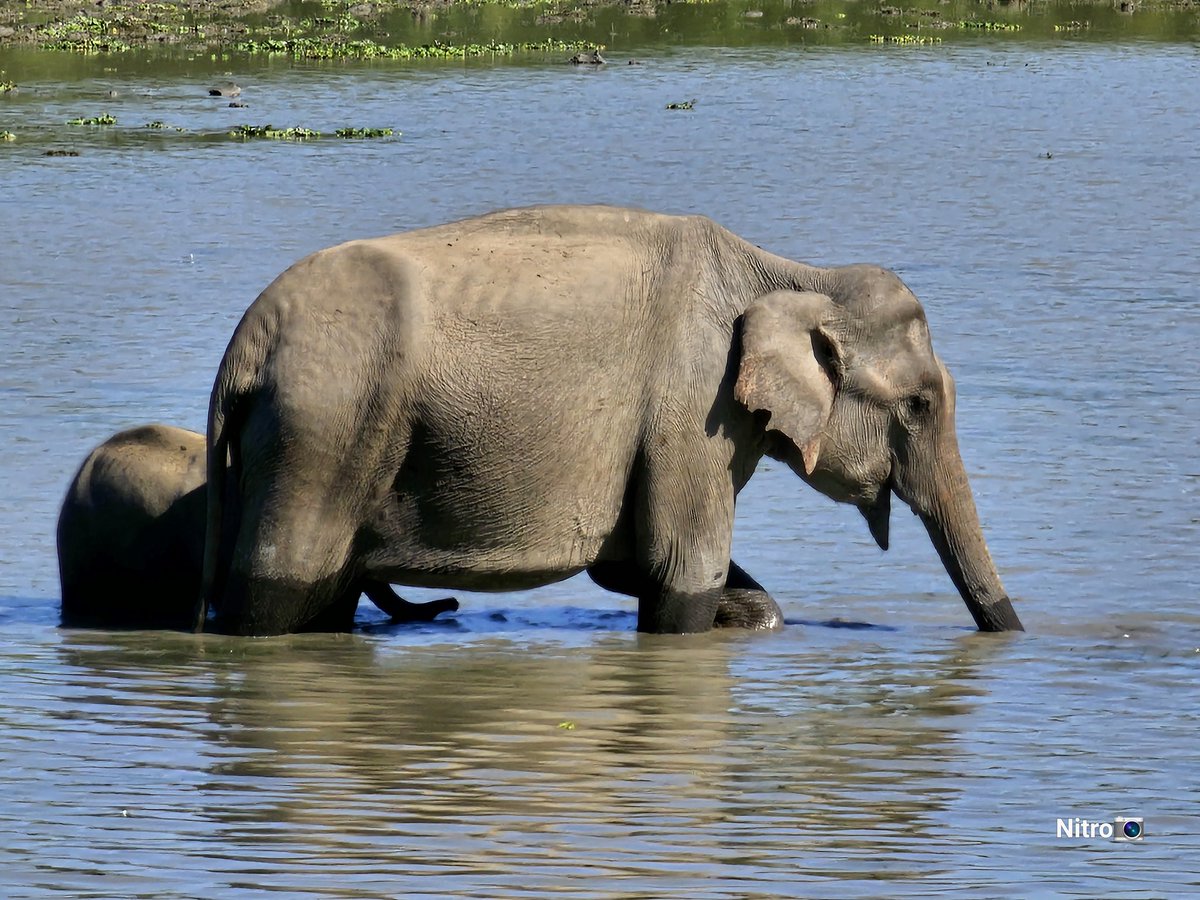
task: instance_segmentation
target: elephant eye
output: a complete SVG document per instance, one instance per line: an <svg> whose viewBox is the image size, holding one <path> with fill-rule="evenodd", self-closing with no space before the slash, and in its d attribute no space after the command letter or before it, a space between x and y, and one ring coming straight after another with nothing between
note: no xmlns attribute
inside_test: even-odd
<svg viewBox="0 0 1200 900"><path fill-rule="evenodd" d="M908 415L913 418L918 419L924 418L929 412L931 408L931 401L924 393L917 393L906 398L905 405Z"/></svg>

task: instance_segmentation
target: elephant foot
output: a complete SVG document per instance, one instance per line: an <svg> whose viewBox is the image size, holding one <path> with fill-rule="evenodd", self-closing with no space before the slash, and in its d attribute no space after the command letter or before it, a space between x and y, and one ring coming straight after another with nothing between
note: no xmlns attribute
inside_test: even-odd
<svg viewBox="0 0 1200 900"><path fill-rule="evenodd" d="M401 600L402 606L382 610L389 615L394 623L407 622L423 622L432 621L435 617L444 612L456 612L459 608L459 603L456 598L448 597L421 603L413 603Z"/></svg>
<svg viewBox="0 0 1200 900"><path fill-rule="evenodd" d="M389 585L379 584L370 584L365 587L365 592L370 600L395 623L430 621L443 612L453 612L459 610L459 602L454 598L446 598L420 603L412 603L398 596Z"/></svg>
<svg viewBox="0 0 1200 900"><path fill-rule="evenodd" d="M719 602L714 623L714 628L740 628L756 630L779 630L784 626L784 619L782 610L773 598L763 590L740 588L725 588Z"/></svg>

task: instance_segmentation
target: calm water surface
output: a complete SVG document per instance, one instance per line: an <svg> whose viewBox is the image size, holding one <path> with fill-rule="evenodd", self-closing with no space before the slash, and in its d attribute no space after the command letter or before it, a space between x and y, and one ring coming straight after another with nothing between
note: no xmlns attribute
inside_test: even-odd
<svg viewBox="0 0 1200 900"><path fill-rule="evenodd" d="M1006 45L915 50L679 50L585 72L558 65L237 69L249 108L233 111L204 95L211 69L151 71L118 60L73 60L70 77L39 74L32 55L8 51L0 65L24 90L0 101L0 126L21 136L0 149L0 448L0 894L6 897L465 896L713 897L826 896L1185 896L1200 892L1200 791L1196 790L1200 657L1200 257L1199 55L1193 45ZM458 617L425 627L389 627L364 608L356 634L259 640L58 630L54 526L61 495L84 453L118 428L155 420L202 428L211 376L237 319L259 290L300 255L342 240L444 221L498 207L548 201L599 201L708 215L770 250L815 263L877 262L897 269L926 304L937 348L959 381L959 435L993 553L1029 632L1018 636L977 636L916 519L896 508L890 553L878 552L856 512L821 499L784 471L764 465L739 504L736 558L778 595L792 625L780 635L636 636L632 603L576 580L525 595L465 595ZM231 142L220 135L236 122L312 127L393 126L404 136L375 142ZM1143 844L1056 837L1056 819L1110 820L1115 813L1145 816ZM68 117L116 114L110 129L67 129ZM77 158L44 157L48 148L78 149ZM188 131L148 131L155 119ZM691 113L663 108L696 97Z"/></svg>

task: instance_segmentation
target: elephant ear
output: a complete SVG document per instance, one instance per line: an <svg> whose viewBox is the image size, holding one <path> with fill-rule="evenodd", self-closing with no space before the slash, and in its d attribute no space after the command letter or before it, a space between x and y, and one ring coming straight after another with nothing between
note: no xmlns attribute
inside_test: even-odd
<svg viewBox="0 0 1200 900"><path fill-rule="evenodd" d="M832 409L835 387L830 367L836 364L837 344L822 325L832 316L833 304L829 297L820 293L779 290L760 297L749 306L744 314L741 335L741 358L734 390L735 398L752 412L763 410L771 414L767 428L784 433L800 452L806 473L813 473L821 451L821 436Z"/></svg>

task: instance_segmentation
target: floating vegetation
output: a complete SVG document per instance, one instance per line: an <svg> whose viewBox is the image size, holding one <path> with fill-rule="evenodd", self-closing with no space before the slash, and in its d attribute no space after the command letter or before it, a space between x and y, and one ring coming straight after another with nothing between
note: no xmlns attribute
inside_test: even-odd
<svg viewBox="0 0 1200 900"><path fill-rule="evenodd" d="M230 137L245 139L261 138L279 140L289 140L304 141L322 137L322 132L302 127L277 128L270 124L265 125L239 125L228 133ZM364 139L388 137L397 134L392 128L348 128L335 129L334 136L345 139Z"/></svg>
<svg viewBox="0 0 1200 900"><path fill-rule="evenodd" d="M116 117L109 114L101 114L103 115L84 118L76 118L67 120L65 124L73 126L101 126L112 125L118 123Z"/></svg>
<svg viewBox="0 0 1200 900"><path fill-rule="evenodd" d="M0 81L0 93L8 93L16 90L17 88L16 83L10 80Z"/></svg>
<svg viewBox="0 0 1200 900"><path fill-rule="evenodd" d="M670 103L666 105L666 109L671 110L693 110L697 101L696 99L692 99L692 100L680 102Z"/></svg>
<svg viewBox="0 0 1200 900"><path fill-rule="evenodd" d="M1071 21L1064 23L1054 24L1054 32L1069 32L1085 30L1090 28L1090 23L1086 21L1082 22L1078 21Z"/></svg>
<svg viewBox="0 0 1200 900"><path fill-rule="evenodd" d="M790 26L811 29L826 27L819 18L812 17L788 17L783 24Z"/></svg>
<svg viewBox="0 0 1200 900"><path fill-rule="evenodd" d="M334 134L339 138L358 139L377 138L391 136L395 133L392 128L341 128L335 130Z"/></svg>
<svg viewBox="0 0 1200 900"><path fill-rule="evenodd" d="M0 131L0 142L12 142L17 140L16 135L12 132L6 130L4 131Z"/></svg>
<svg viewBox="0 0 1200 900"><path fill-rule="evenodd" d="M52 149L50 150L46 150L43 155L49 157L77 157L80 155L78 151L74 150Z"/></svg>
<svg viewBox="0 0 1200 900"><path fill-rule="evenodd" d="M870 42L876 44L921 45L933 45L942 43L942 37L910 34L892 35L881 35L873 34L868 37Z"/></svg>
<svg viewBox="0 0 1200 900"><path fill-rule="evenodd" d="M145 123L144 128L158 130L172 130L183 133L186 129L179 126L171 126L159 120L156 120L151 122Z"/></svg>
<svg viewBox="0 0 1200 900"><path fill-rule="evenodd" d="M592 49L604 49L590 42L575 42L550 39L546 40L509 43L493 41L483 44L470 43L458 45L436 41L431 44L386 46L371 40L332 40L328 38L297 38L285 39L247 40L236 44L236 50L252 54L285 55L297 59L356 59L367 60L380 59L403 60L426 59L460 59L490 56L511 56L523 53L567 52Z"/></svg>
<svg viewBox="0 0 1200 900"><path fill-rule="evenodd" d="M239 125L229 132L230 137L245 139L258 138L281 140L306 140L321 137L321 132L309 129L295 127L291 128L278 129L269 124L253 126L249 125Z"/></svg>

